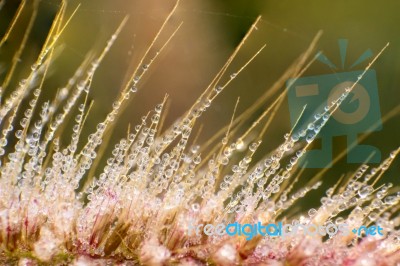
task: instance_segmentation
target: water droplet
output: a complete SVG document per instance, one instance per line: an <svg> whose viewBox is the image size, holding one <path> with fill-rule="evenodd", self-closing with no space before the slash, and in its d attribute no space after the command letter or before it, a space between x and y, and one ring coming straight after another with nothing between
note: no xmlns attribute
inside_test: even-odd
<svg viewBox="0 0 400 266"><path fill-rule="evenodd" d="M211 106L211 100L209 99L205 99L203 104L205 108L206 107L207 108Z"/></svg>
<svg viewBox="0 0 400 266"><path fill-rule="evenodd" d="M255 152L257 149L259 145L259 143L255 143L257 142L253 143L249 146L249 150L253 152Z"/></svg>
<svg viewBox="0 0 400 266"><path fill-rule="evenodd" d="M115 101L112 105L113 109L119 109L121 104L119 101Z"/></svg>
<svg viewBox="0 0 400 266"><path fill-rule="evenodd" d="M313 208L309 210L308 213L308 214L310 218L314 217L317 213L317 210Z"/></svg>
<svg viewBox="0 0 400 266"><path fill-rule="evenodd" d="M365 185L367 186L363 186L358 192L359 197L360 195L360 198L365 198L373 192L373 188L371 186Z"/></svg>
<svg viewBox="0 0 400 266"><path fill-rule="evenodd" d="M198 156L196 156L193 160L194 163L196 164L200 164L201 160L201 158L199 154Z"/></svg>
<svg viewBox="0 0 400 266"><path fill-rule="evenodd" d="M244 144L243 140L239 139L238 141L237 139L236 146L237 151L238 150L242 150L244 148Z"/></svg>
<svg viewBox="0 0 400 266"><path fill-rule="evenodd" d="M106 127L104 123L99 123L97 126L97 130L99 131L103 131L105 128Z"/></svg>
<svg viewBox="0 0 400 266"><path fill-rule="evenodd" d="M194 203L193 205L192 203L192 209L194 212L198 212L200 209L200 205L198 203Z"/></svg>
<svg viewBox="0 0 400 266"><path fill-rule="evenodd" d="M152 116L152 122L154 123L158 123L160 118L161 117L157 114L156 114Z"/></svg>
<svg viewBox="0 0 400 266"><path fill-rule="evenodd" d="M216 86L214 90L218 93L220 93L222 91L223 87L221 86L217 86L217 88Z"/></svg>
<svg viewBox="0 0 400 266"><path fill-rule="evenodd" d="M310 143L314 140L315 136L315 133L309 133L306 138L306 140L309 144Z"/></svg>

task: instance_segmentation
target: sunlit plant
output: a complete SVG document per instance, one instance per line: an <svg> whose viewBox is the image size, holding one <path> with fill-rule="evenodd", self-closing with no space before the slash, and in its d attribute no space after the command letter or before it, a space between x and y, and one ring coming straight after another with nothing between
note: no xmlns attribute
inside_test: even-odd
<svg viewBox="0 0 400 266"><path fill-rule="evenodd" d="M270 92L282 87L287 79L299 77L315 59L309 60L319 35L312 42L309 47L266 94L244 113L236 115L236 107L232 112L231 122L206 143L193 143L194 126L199 117L208 109L214 100L251 62L262 51L264 45L239 69L232 73L227 73L228 68L258 23L259 17L228 60L191 108L186 112L169 128L160 131L160 126L165 116L167 97L143 117L140 124L128 128L126 136L116 144L108 158L101 174L97 177L87 175L99 158L98 149L107 143L102 141L131 97L140 87L141 81L180 27L154 52L154 46L177 7L169 14L117 99L112 105L112 110L85 140L80 137L86 120L90 118L90 105L87 97L97 69L113 45L125 23L125 18L98 55L89 54L75 74L52 100L39 102L46 76L53 63L59 39L75 12L67 16L64 2L60 7L43 48L28 75L13 88L15 62L11 62L6 77L2 82L1 91L11 91L10 96L3 99L0 108L1 133L0 138L1 171L0 184L0 262L4 265L37 265L41 264L102 265L110 264L133 265L395 265L400 263L398 188L390 184L376 185L400 150L394 150L380 166L371 169L365 164L352 174L344 176L322 196L319 208L303 210L301 202L310 191L320 188L322 172L299 189L294 188L302 173L296 165L321 129L352 88L348 89L311 122L313 126L300 132L307 142L288 131L281 143L261 161L252 160L277 109L283 101L285 93L281 93L241 135L237 129L243 127L245 120L271 96ZM216 224L229 221L244 223L271 223L283 220L293 224L314 224L326 226L332 223L347 223L350 228L376 224L384 228L384 236L368 236L352 233L346 237L338 235L309 237L299 234L284 238L258 236L248 241L244 236L213 236L188 234L188 224ZM80 113L75 118L69 145L61 145L59 139L62 127L75 109ZM24 0L0 45L0 50L13 29L24 6ZM26 45L24 37L21 47Z"/></svg>

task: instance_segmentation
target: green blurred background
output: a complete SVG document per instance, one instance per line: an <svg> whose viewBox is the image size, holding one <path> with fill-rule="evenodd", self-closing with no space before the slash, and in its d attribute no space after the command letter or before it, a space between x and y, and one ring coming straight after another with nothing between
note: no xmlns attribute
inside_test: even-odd
<svg viewBox="0 0 400 266"><path fill-rule="evenodd" d="M213 136L220 127L229 123L236 100L240 96L238 114L242 112L264 93L289 66L308 46L319 30L324 32L317 46L334 63L340 66L338 39L348 39L347 62L354 62L365 50L370 49L375 54L389 42L389 46L373 67L377 74L380 106L382 117L400 104L400 48L399 19L400 1L394 0L377 2L369 0L338 1L240 0L182 0L165 32L170 33L183 20L182 28L151 69L136 95L130 102L110 140L110 146L125 135L128 123L137 124L144 115L163 99L166 93L170 95L171 107L165 125L171 125L183 112L189 108L203 91L243 37L258 15L263 15L256 32L251 36L229 69L227 77L243 65L263 44L267 44L266 48L244 72L240 74L220 96L199 122L205 125L198 142L200 143ZM85 0L59 41L64 45L63 52L54 64L53 71L46 83L45 98L54 95L57 89L63 86L89 51L99 52L123 18L128 15L130 19L96 74L89 97L95 101L87 126L89 130L83 133L87 136L106 115L124 83L126 77L138 61L175 2L156 0ZM17 69L15 85L20 77L24 77L43 43L59 4L57 0L41 0L38 18ZM382 130L372 134L363 142L380 148L383 158L400 145L400 131L399 116L384 123ZM261 158L283 141L283 135L290 131L289 108L286 99L267 133L257 158ZM30 13L28 0L27 10L8 42L0 49L0 81L4 78L10 59L22 37ZM4 34L19 4L16 0L6 0L0 12L0 37ZM326 185L336 182L340 174L356 169L358 165L347 164L345 158L324 176ZM316 61L303 76L310 76L333 73L332 69ZM385 179L397 184L400 164L398 159L387 173ZM345 138L339 137L334 140L334 154L338 153L347 146ZM68 4L68 15L81 2L72 0ZM306 181L311 178L318 170L307 170L302 178ZM267 108L268 103L257 111L254 118ZM367 67L365 61L357 70ZM166 40L168 34L164 34L161 39ZM247 125L251 125L251 118Z"/></svg>

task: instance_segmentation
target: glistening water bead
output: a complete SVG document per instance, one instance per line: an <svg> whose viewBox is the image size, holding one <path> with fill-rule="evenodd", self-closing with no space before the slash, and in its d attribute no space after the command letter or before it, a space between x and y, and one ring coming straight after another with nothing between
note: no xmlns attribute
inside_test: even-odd
<svg viewBox="0 0 400 266"><path fill-rule="evenodd" d="M275 148L267 152L262 147L257 124L241 137L241 122L235 118L212 142L202 142L196 123L213 102L247 65L223 77L218 75L190 109L175 120L174 125L161 125L166 115L164 108L167 97L136 124L126 130L127 134L108 150L110 129L138 87L145 86L142 82L160 53L172 38L163 44L164 32L159 34L131 73L112 106L112 111L92 131L86 139L87 121L91 118L88 93L96 93L96 72L100 66L105 67L103 60L116 42L126 20L122 23L104 44L104 50L90 54L54 98L42 103L43 91L48 90L47 75L53 71L53 49L67 24L68 10L62 2L49 38L27 76L19 81L16 75L11 76L10 96L6 97L0 109L0 122L3 130L0 140L1 171L0 188L0 264L69 264L78 265L128 263L147 265L161 265L174 264L197 265L211 264L220 265L397 265L400 261L398 251L400 246L398 208L400 193L394 184L382 184L381 178L400 151L395 149L384 162L369 172L366 164L353 173L347 172L340 182L332 185L321 199L321 205L309 210L304 209L302 201L310 192L321 188L321 181L302 182L307 175L299 171L297 163L306 151L299 142L305 138L307 144L312 143L332 114L350 92L349 88L320 112L311 116L312 122L296 132L285 134L283 144L272 143ZM344 222L356 227L372 223L382 225L386 231L384 236L379 237L352 234L344 238L331 234L327 237L310 237L298 234L285 238L266 239L261 237L245 242L243 236L213 236L189 234L190 222L208 222L217 224L229 219L235 222L266 225L270 221L286 220L293 225L307 225L316 224L327 227ZM299 76L307 61L302 59L290 72L290 76ZM71 121L71 136L63 136L62 128L67 127L69 118L75 111L79 111ZM236 50L220 73L224 73L237 54ZM255 104L258 109L266 107L267 103ZM218 86L219 79L227 81ZM26 98L28 105L21 104ZM308 50L302 58L310 55ZM43 79L43 85L36 82Z"/></svg>

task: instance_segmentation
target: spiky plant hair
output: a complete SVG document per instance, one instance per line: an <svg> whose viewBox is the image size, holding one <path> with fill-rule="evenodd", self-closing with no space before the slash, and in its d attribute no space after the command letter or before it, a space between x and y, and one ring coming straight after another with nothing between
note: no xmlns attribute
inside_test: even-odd
<svg viewBox="0 0 400 266"><path fill-rule="evenodd" d="M113 104L111 111L89 136L86 141L80 137L90 110L88 95L94 75L127 21L126 17L98 54L89 54L69 81L52 100L39 104L45 78L52 64L59 39L78 8L67 16L65 1L60 7L45 43L29 74L13 88L10 82L14 77L15 61L11 65L1 89L13 91L0 105L0 122L3 129L0 138L1 170L0 187L0 260L1 264L38 265L103 265L110 264L133 265L394 265L400 262L398 188L390 184L376 185L398 153L398 148L379 166L370 170L367 165L362 165L353 174L344 176L326 192L318 208L307 210L301 209L301 202L308 192L321 186L322 172L296 191L294 185L303 173L298 167L298 161L324 125L355 85L346 91L311 122L312 129L305 129L300 133L308 138L304 144L289 131L281 144L261 161L253 162L253 158L271 121L284 98L286 92L280 93L246 131L238 136L238 129L243 127L245 121L281 88L289 77L296 78L302 75L315 58L310 58L320 34L316 36L308 48L267 92L242 114L236 114L237 104L233 112L231 122L205 143L198 145L190 141L196 121L210 106L215 99L247 66L263 50L263 45L240 69L228 74L228 68L258 23L259 17L224 65L190 109L170 127L160 132L168 97L143 117L141 123L127 130L127 134L114 147L101 174L96 179L91 172L102 155L99 150L107 144L104 139L133 94L141 87L141 81L174 36L180 25L154 53L154 48L178 4L171 11ZM223 222L256 223L266 224L283 220L293 224L327 226L334 223L347 223L352 229L364 225L378 224L385 229L384 236L335 235L310 237L298 234L282 238L256 236L250 240L243 236L215 236L188 234L188 224L218 224ZM74 108L78 109L69 144L65 146L60 144L59 137L70 114ZM0 49L8 38L25 5L23 0L9 29L0 42ZM27 44L24 37L16 56ZM28 98L28 106L21 105ZM30 35L29 26L24 36Z"/></svg>

